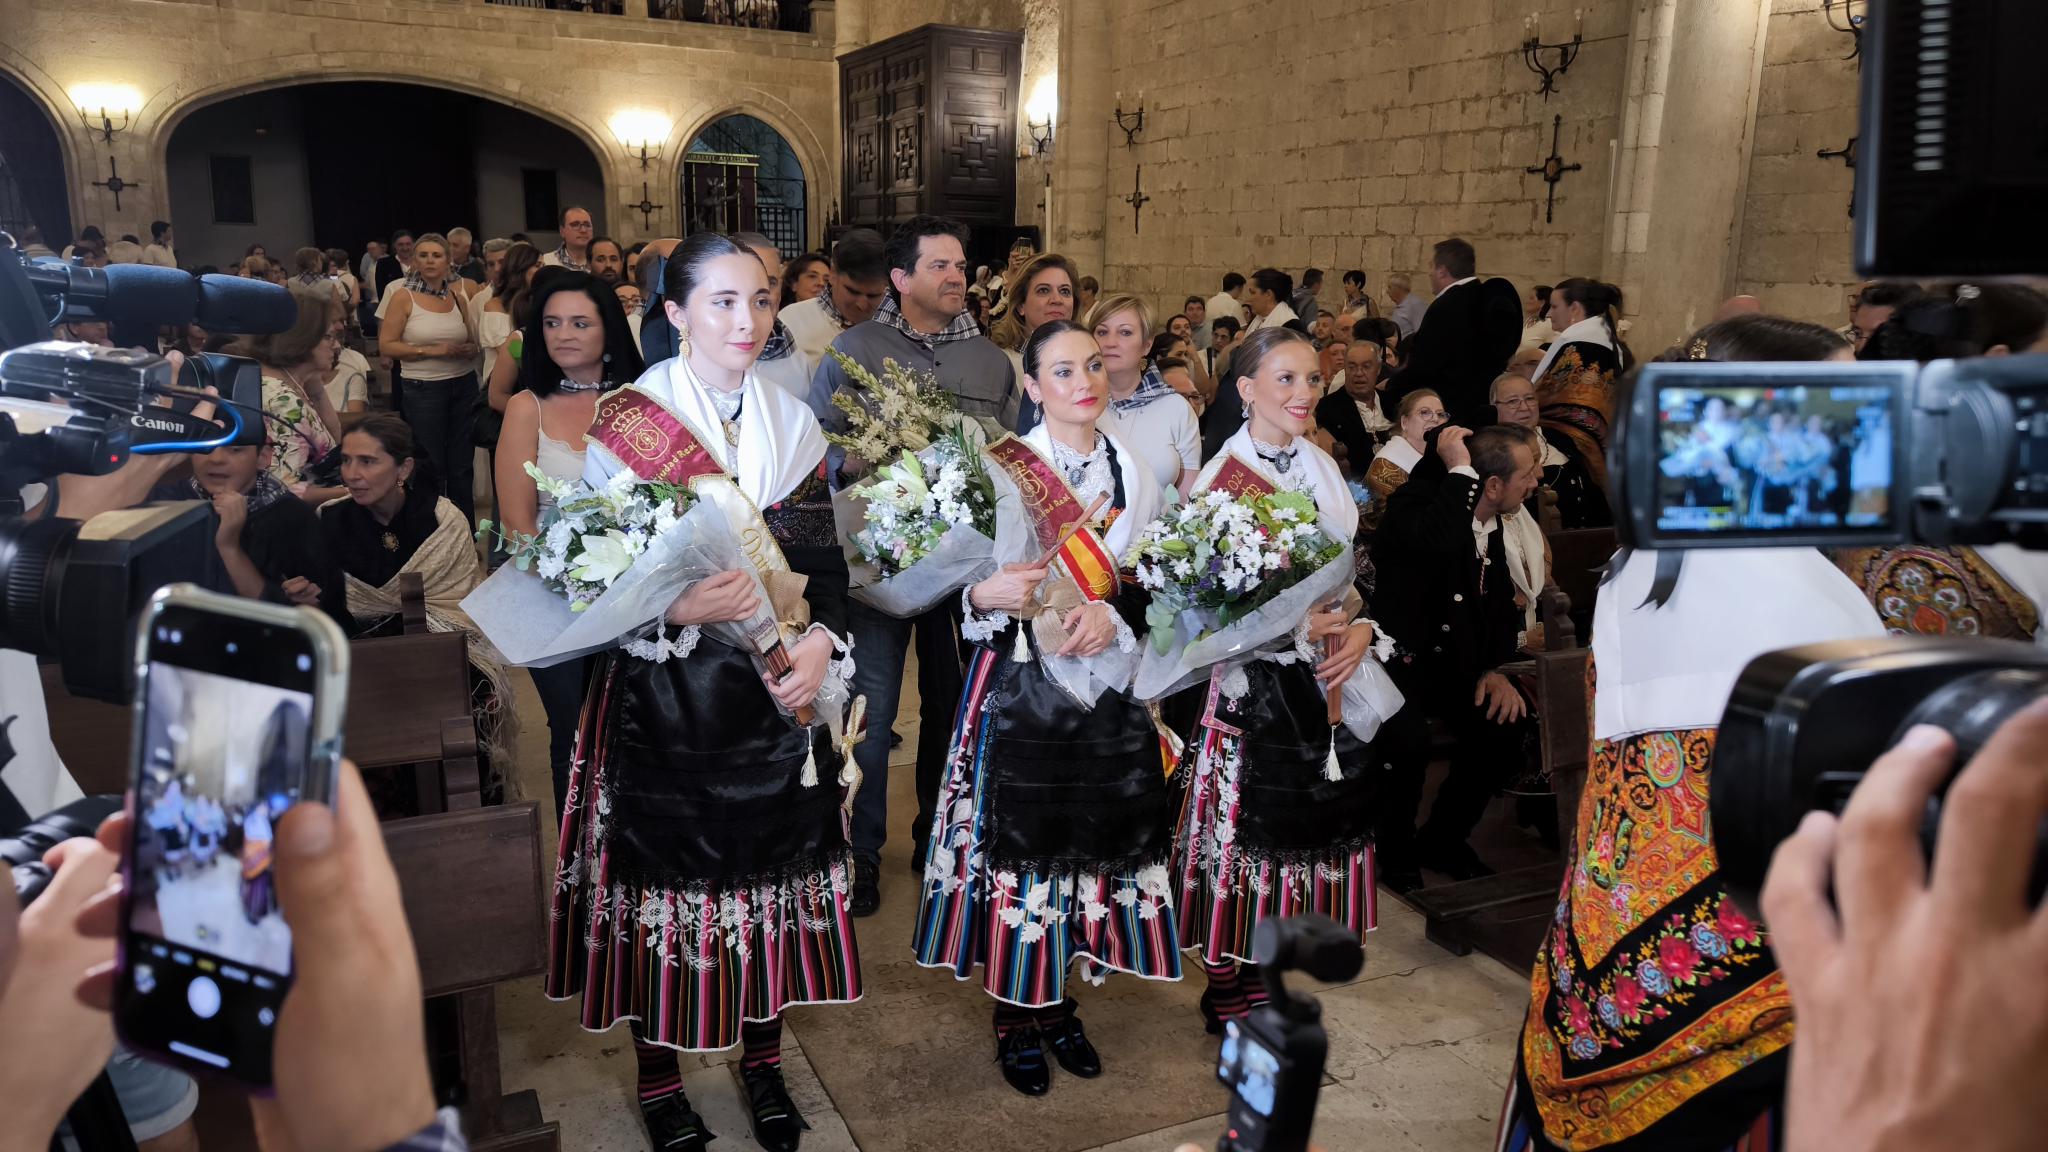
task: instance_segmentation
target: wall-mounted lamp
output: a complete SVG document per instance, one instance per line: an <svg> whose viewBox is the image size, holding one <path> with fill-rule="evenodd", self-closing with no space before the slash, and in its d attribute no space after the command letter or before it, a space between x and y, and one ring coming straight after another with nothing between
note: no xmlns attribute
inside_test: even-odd
<svg viewBox="0 0 2048 1152"><path fill-rule="evenodd" d="M1051 74L1038 78L1026 107L1027 127L1030 138L1032 155L1042 155L1048 151L1052 145L1057 98L1056 79Z"/></svg>
<svg viewBox="0 0 2048 1152"><path fill-rule="evenodd" d="M614 114L609 123L612 131L629 156L638 160L642 169L649 169L660 157L674 125L668 117L658 112L640 109L627 109Z"/></svg>
<svg viewBox="0 0 2048 1152"><path fill-rule="evenodd" d="M1540 13L1531 13L1525 20L1525 30L1528 34L1522 46L1526 66L1540 77L1539 91L1547 101L1548 95L1556 89L1556 79L1566 73L1582 47L1583 9L1574 9L1575 28L1572 40L1556 43L1544 43L1541 37ZM1543 59L1544 52L1555 53L1556 62L1554 67L1546 64Z"/></svg>
<svg viewBox="0 0 2048 1152"><path fill-rule="evenodd" d="M1127 114L1122 110L1122 92L1116 93L1117 105L1114 115L1114 120L1118 128L1125 133L1127 147L1132 145L1136 134L1143 130L1145 116L1142 89L1137 94L1137 108L1135 112Z"/></svg>
<svg viewBox="0 0 2048 1152"><path fill-rule="evenodd" d="M1852 51L1843 59L1859 59L1861 50L1861 39L1867 19L1867 0L1865 0L1865 11L1859 13L1854 10L1855 0L1822 0L1824 15L1832 29L1850 35L1853 40ZM1841 10L1839 22L1835 10L1838 6Z"/></svg>
<svg viewBox="0 0 2048 1152"><path fill-rule="evenodd" d="M142 101L139 91L131 85L93 83L80 85L72 89L70 94L83 125L88 132L101 134L103 142L110 144L115 134L128 128Z"/></svg>

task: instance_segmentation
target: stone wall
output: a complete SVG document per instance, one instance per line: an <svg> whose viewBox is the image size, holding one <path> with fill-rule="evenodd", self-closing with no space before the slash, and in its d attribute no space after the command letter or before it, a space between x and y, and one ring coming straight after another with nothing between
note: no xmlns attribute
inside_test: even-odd
<svg viewBox="0 0 2048 1152"><path fill-rule="evenodd" d="M1851 47L1850 37L1829 27L1817 0L1772 0L1765 64L1760 87L1754 154L1744 206L1735 291L1757 295L1768 310L1836 326L1846 321L1847 299L1858 283L1851 266L1851 220L1847 212L1854 174L1839 160L1822 161L1816 151L1843 148L1857 132L1859 74L1856 62L1844 60Z"/></svg>
<svg viewBox="0 0 2048 1152"><path fill-rule="evenodd" d="M838 181L834 8L822 3L811 35L727 28L646 18L520 8L462 0L9 0L0 66L43 102L62 131L75 221L138 234L168 210L166 148L171 132L191 110L233 95L311 78L410 81L468 92L540 115L575 134L602 162L607 218L622 241L673 233L680 217L678 153L702 126L729 112L744 111L772 125L788 140L807 172L812 242L820 239ZM82 130L68 94L77 84L130 84L142 98L131 126L108 145ZM606 126L618 111L650 108L674 121L661 161L643 172ZM120 210L92 181L106 179L109 155L118 160L123 178L143 184L124 193ZM660 208L648 222L626 206L641 200L643 180ZM388 148L379 125L364 125L366 156ZM628 0L628 11L645 12L644 0Z"/></svg>
<svg viewBox="0 0 2048 1152"><path fill-rule="evenodd" d="M1026 12L1037 0L859 0L866 8L866 43L878 42L929 23L1013 31L1025 30ZM856 0L841 0L846 4Z"/></svg>
<svg viewBox="0 0 2048 1152"><path fill-rule="evenodd" d="M1617 0L1595 0L1584 12L1585 47L1546 101L1520 53L1528 6L1413 0L1355 6L1325 3L1243 4L1235 0L1171 0L1165 3L1114 5L1110 41L1118 46L1112 86L1131 110L1142 96L1147 118L1134 146L1110 125L1105 280L1177 305L1181 295L1214 292L1223 272L1272 265L1296 275L1311 264L1326 270L1325 302L1341 302L1340 271L1362 267L1381 301L1387 273L1406 270L1423 288L1431 243L1454 233L1476 244L1481 271L1530 285L1574 270L1598 274L1625 62L1630 6ZM1563 116L1557 147L1566 162L1584 165L1557 184L1554 220L1545 220L1546 183L1525 170L1550 155L1555 116ZM1543 5L1544 38L1570 39L1572 5L1554 0ZM1137 221L1127 203L1140 164L1146 202Z"/></svg>

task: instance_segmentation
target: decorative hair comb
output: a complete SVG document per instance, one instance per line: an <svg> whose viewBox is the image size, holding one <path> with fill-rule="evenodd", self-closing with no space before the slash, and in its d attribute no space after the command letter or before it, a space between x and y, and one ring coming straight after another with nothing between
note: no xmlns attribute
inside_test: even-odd
<svg viewBox="0 0 2048 1152"><path fill-rule="evenodd" d="M1688 348L1687 357L1689 361L1708 361L1708 341L1703 337L1697 337L1691 341Z"/></svg>

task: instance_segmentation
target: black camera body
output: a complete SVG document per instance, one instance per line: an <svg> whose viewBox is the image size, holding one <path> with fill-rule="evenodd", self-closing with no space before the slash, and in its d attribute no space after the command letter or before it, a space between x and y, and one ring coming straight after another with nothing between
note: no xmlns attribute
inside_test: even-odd
<svg viewBox="0 0 2048 1152"><path fill-rule="evenodd" d="M2009 716L2048 691L2048 650L2008 641L1947 637L1866 639L1817 644L1765 653L1747 665L1732 691L1717 734L1709 802L1721 873L1735 898L1754 913L1773 852L1811 809L1840 813L1872 763L1911 726L1931 723L1956 736L1958 770ZM2038 840L2029 891L2038 903L2048 882L2048 840ZM1920 832L1924 849L1932 852L1947 784L1928 804Z"/></svg>
<svg viewBox="0 0 2048 1152"><path fill-rule="evenodd" d="M1254 935L1254 956L1270 1000L1243 1019L1226 1022L1220 1053L1217 1078L1233 1092L1225 1131L1218 1143L1218 1152L1306 1152L1327 1055L1327 1034L1321 1023L1321 1008L1313 996L1288 991L1282 973L1297 968L1326 983L1351 979L1362 969L1364 955L1356 936L1326 916L1311 914L1259 922Z"/></svg>
<svg viewBox="0 0 2048 1152"><path fill-rule="evenodd" d="M197 452L264 441L260 367L251 359L215 354L190 356L175 379L170 361L149 351L49 340L51 324L84 319L107 321L123 339L153 342L158 327L195 321L234 332L280 331L296 320L296 305L285 290L271 285L134 264L93 270L0 248L0 645L60 660L67 688L76 694L125 704L131 688L130 636L133 618L157 587L181 581L205 582L218 566L211 509L199 501L102 513L86 523L66 518L53 481L60 475L105 475L136 455ZM22 493L39 483L50 485L45 501L56 513L26 519ZM220 417L203 420L192 413L201 401L211 401Z"/></svg>

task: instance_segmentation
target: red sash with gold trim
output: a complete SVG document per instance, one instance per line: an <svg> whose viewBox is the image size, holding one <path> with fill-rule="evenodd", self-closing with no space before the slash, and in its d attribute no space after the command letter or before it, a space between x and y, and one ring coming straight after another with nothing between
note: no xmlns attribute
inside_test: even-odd
<svg viewBox="0 0 2048 1152"><path fill-rule="evenodd" d="M1118 580L1115 560L1092 527L1078 526L1086 510L1057 469L1026 442L1012 435L988 446L987 453L1018 486L1041 548L1059 548L1055 557L1088 600L1103 600L1115 592Z"/></svg>
<svg viewBox="0 0 2048 1152"><path fill-rule="evenodd" d="M1202 491L1225 491L1236 497L1270 495L1277 491L1276 486L1257 470L1234 454L1228 454L1224 459Z"/></svg>
<svg viewBox="0 0 2048 1152"><path fill-rule="evenodd" d="M726 469L683 420L651 396L631 387L617 390L600 399L588 439L606 448L643 480L682 486L700 476L725 474Z"/></svg>

